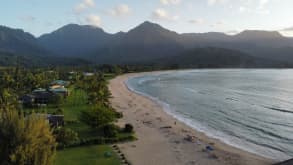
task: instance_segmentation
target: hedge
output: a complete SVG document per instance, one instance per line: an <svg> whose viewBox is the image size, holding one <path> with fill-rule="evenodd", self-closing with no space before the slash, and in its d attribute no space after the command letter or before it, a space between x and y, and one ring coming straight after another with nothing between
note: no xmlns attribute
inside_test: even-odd
<svg viewBox="0 0 293 165"><path fill-rule="evenodd" d="M58 144L57 149L57 150L61 150L67 148L77 147L81 146L94 145L107 144L111 144L121 142L126 142L136 140L136 137L133 135L130 136L122 137L107 138L103 137L87 138L83 138L76 142L69 145L65 145L59 146Z"/></svg>

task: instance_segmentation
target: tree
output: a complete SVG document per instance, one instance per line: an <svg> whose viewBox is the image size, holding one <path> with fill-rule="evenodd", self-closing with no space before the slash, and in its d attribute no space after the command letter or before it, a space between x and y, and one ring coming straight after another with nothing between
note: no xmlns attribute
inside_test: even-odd
<svg viewBox="0 0 293 165"><path fill-rule="evenodd" d="M16 107L17 103L17 100L15 94L10 91L12 90L5 88L0 88L0 109L7 109Z"/></svg>
<svg viewBox="0 0 293 165"><path fill-rule="evenodd" d="M87 110L82 111L80 117L80 121L81 121L94 128L98 128L108 124L114 121L115 119L115 114L112 109L108 109L110 108L103 106L105 105L97 105L93 107L95 108L91 108Z"/></svg>
<svg viewBox="0 0 293 165"><path fill-rule="evenodd" d="M134 128L132 127L134 126L128 123L126 124L125 125L124 131L127 133L132 133Z"/></svg>
<svg viewBox="0 0 293 165"><path fill-rule="evenodd" d="M104 77L103 74L99 73L101 74L96 74L93 76L83 76L78 83L79 88L83 89L84 90L88 93L88 100L90 104L103 104L106 106L110 105L109 104L109 99L111 95L107 85L107 81Z"/></svg>
<svg viewBox="0 0 293 165"><path fill-rule="evenodd" d="M13 109L7 110L0 109L0 164L3 165L52 165L54 156L55 155L56 143L48 122L43 117L39 115L33 114L29 116L25 117L20 113Z"/></svg>
<svg viewBox="0 0 293 165"><path fill-rule="evenodd" d="M72 144L78 141L79 140L78 135L77 133L72 130L71 129L62 127L63 128L57 128L54 132L54 133L56 137L56 141L58 142L58 146L60 146L64 147L64 146Z"/></svg>
<svg viewBox="0 0 293 165"><path fill-rule="evenodd" d="M63 104L64 100L64 97L59 94L55 94L51 96L49 100L49 103L54 105L58 107L59 107Z"/></svg>

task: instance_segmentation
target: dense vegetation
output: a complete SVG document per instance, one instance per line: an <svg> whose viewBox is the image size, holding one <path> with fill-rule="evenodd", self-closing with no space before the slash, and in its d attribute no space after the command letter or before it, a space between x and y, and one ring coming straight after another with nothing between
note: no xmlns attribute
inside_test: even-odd
<svg viewBox="0 0 293 165"><path fill-rule="evenodd" d="M228 49L218 48L208 47L210 48L198 48L186 51L181 54L182 55L165 58L160 59L153 62L154 66L168 67L179 68L177 69L184 68L284 68L293 66L288 63L283 62L283 63L265 59L263 58L257 58L242 52Z"/></svg>
<svg viewBox="0 0 293 165"><path fill-rule="evenodd" d="M55 139L53 135L49 125L45 120L45 119L35 114L28 116L24 117L23 115L18 113L15 109L0 109L0 164L7 165L13 164L18 165L28 165L26 164L35 165L51 165L55 154L56 144Z"/></svg>
<svg viewBox="0 0 293 165"><path fill-rule="evenodd" d="M125 128L120 128L113 123L124 115L118 113L111 106L109 99L111 95L107 85L107 80L118 74L122 73L124 69L117 66L112 66L106 65L104 66L86 67L70 68L72 67L52 68L41 68L27 69L19 67L5 68L0 68L0 160L0 164L16 164L23 165L27 164L50 165L55 161L55 164L62 164L63 161L60 155L73 158L69 154L87 150L96 150L100 152L96 154L104 155L104 152L112 152L111 148L99 145L123 141L134 140L133 129L132 125L128 124ZM29 106L20 102L23 95L31 93L34 89L43 88L48 90L51 82L61 79L70 83L66 85L70 94L66 97L52 97L47 104L43 105L34 104ZM47 118L47 114L60 116L64 116L64 125L52 125ZM97 163L104 162L111 164L119 164L116 156L113 152L113 157L108 161L97 155L94 159ZM82 159L85 159L93 153L87 153ZM57 153L57 160L53 159ZM81 147L83 146L93 146L91 147Z"/></svg>
<svg viewBox="0 0 293 165"><path fill-rule="evenodd" d="M28 68L43 67L62 66L70 66L83 65L87 65L91 64L90 62L84 59L78 58L70 58L54 56L42 56L27 54L12 52L8 52L0 51L0 66L5 67L18 66L22 66Z"/></svg>
<svg viewBox="0 0 293 165"><path fill-rule="evenodd" d="M125 33L109 34L99 28L85 25L84 26L72 24L67 25L51 33L43 35L37 38L21 30L0 26L0 66L13 66L20 65L28 67L61 66L67 65L68 66L83 65L109 64L146 66L151 67L156 64L162 67L159 62L164 61L163 67L192 68L215 68L240 67L273 68L277 67L280 68L293 67L293 42L292 38L285 37L277 32L261 31L245 31L236 35L231 36L223 33L203 33L179 34L164 28L160 25L149 22L145 22Z"/></svg>

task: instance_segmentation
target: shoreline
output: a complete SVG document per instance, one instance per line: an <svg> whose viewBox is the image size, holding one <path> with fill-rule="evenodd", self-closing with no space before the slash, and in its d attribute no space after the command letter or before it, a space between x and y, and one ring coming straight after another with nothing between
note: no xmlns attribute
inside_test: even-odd
<svg viewBox="0 0 293 165"><path fill-rule="evenodd" d="M134 126L138 140L134 142L119 144L120 148L132 164L143 165L152 164L157 165L174 164L198 164L221 165L239 165L264 165L273 164L274 161L234 147L227 144L217 139L212 138L203 133L198 131L175 118L174 116L166 112L163 107L153 100L129 89L125 83L130 77L139 76L147 74L155 74L159 72L146 72L142 73L134 73L122 75L115 78L110 81L109 88L113 97L111 100L113 106L118 112L123 112L124 116L117 124L122 125L126 123L130 123Z"/></svg>

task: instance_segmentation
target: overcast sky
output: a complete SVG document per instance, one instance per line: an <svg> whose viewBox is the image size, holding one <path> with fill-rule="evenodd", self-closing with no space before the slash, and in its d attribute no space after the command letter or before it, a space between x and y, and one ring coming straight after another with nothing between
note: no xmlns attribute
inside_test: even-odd
<svg viewBox="0 0 293 165"><path fill-rule="evenodd" d="M212 31L223 32L232 34L246 29L265 30L278 30L287 35L293 35L293 0L1 0L0 5L0 24L15 28L21 28L37 36L41 34L50 32L70 23L85 24L89 24L103 28L106 32L114 33L120 31L126 31L147 20L161 24L164 27L180 33L195 32L207 32Z"/></svg>

